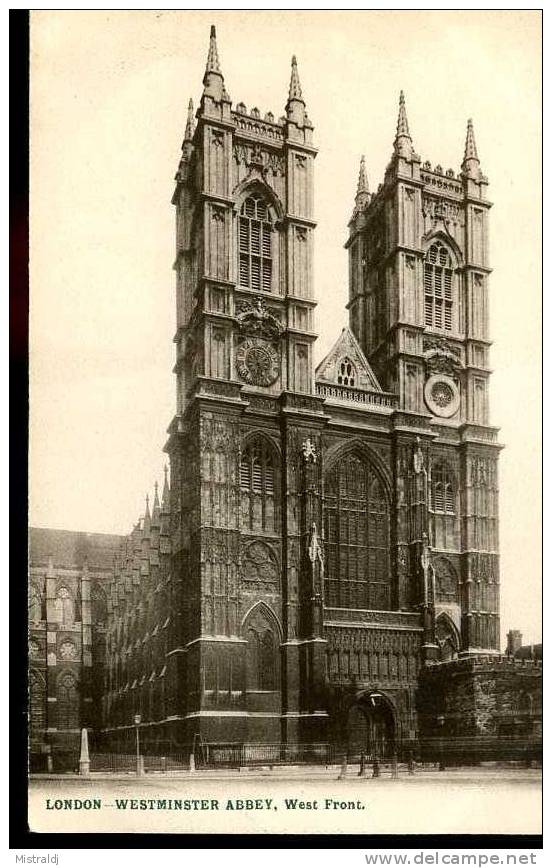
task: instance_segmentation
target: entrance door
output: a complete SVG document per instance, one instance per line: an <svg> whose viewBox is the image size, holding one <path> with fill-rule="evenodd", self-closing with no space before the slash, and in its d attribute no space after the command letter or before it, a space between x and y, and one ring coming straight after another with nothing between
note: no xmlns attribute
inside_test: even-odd
<svg viewBox="0 0 552 868"><path fill-rule="evenodd" d="M356 704L349 710L348 719L348 753L351 758L359 757L362 753L367 754L369 751L369 722L365 713L364 705Z"/></svg>
<svg viewBox="0 0 552 868"><path fill-rule="evenodd" d="M368 696L353 705L349 711L348 718L348 739L349 755L358 756L362 753L372 758L387 759L393 756L395 749L395 729L393 712L389 704L381 696L375 697Z"/></svg>

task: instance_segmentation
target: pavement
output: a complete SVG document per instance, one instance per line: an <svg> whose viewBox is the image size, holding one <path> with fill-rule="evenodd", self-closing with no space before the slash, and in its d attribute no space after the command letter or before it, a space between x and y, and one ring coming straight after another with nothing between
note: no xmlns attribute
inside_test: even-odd
<svg viewBox="0 0 552 868"><path fill-rule="evenodd" d="M153 782L159 784L162 780L213 781L272 779L284 781L289 780L340 780L341 765L322 766L318 765L278 766L247 767L236 769L199 769L193 772L180 770L163 772L152 771L139 776L132 772L91 772L88 778L76 774L66 773L62 774L42 773L30 775L30 781L58 781L62 782L91 780L96 781L131 781L138 780L142 783ZM542 768L523 768L490 764L486 765L451 768L440 770L436 767L417 767L413 775L409 775L406 766L400 764L398 779L405 782L418 779L442 781L479 781L483 784L490 784L494 782L540 782L542 778ZM390 766L381 766L380 780L393 780ZM349 764L347 771L347 778L358 779L358 765ZM372 779L372 767L368 765L365 779Z"/></svg>

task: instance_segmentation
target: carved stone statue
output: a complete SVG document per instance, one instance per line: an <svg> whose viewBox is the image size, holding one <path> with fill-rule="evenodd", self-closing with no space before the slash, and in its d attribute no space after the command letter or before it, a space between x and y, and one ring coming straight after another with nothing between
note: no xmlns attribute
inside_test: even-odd
<svg viewBox="0 0 552 868"><path fill-rule="evenodd" d="M311 525L311 529L309 541L308 553L310 561L314 565L317 560L319 561L322 577L324 574L324 555L322 545L318 535L316 524L313 522Z"/></svg>
<svg viewBox="0 0 552 868"><path fill-rule="evenodd" d="M422 472L424 468L424 458L423 451L421 447L421 441L419 435L416 438L416 444L413 455L413 465L414 471L417 475Z"/></svg>
<svg viewBox="0 0 552 868"><path fill-rule="evenodd" d="M283 328L281 324L275 315L265 308L263 298L257 297L252 304L244 304L237 318L241 332L248 334L265 337L271 340L276 340L281 335Z"/></svg>
<svg viewBox="0 0 552 868"><path fill-rule="evenodd" d="M310 438L307 438L302 445L302 450L304 459L306 463L311 463L315 464L317 461L317 455L315 447Z"/></svg>

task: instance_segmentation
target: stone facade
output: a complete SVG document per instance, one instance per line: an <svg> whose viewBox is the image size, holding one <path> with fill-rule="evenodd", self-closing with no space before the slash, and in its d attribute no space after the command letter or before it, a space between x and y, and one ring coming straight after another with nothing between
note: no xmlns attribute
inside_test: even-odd
<svg viewBox="0 0 552 868"><path fill-rule="evenodd" d="M473 757L525 759L540 759L542 747L542 672L540 660L521 660L511 656L479 656L437 664L432 664L425 668L418 696L419 726L422 754L435 758L435 746L442 742L449 756L460 758L466 755Z"/></svg>
<svg viewBox="0 0 552 868"><path fill-rule="evenodd" d="M315 145L294 57L285 113L279 118L231 102L220 66L213 27L199 108L194 116L191 100L173 200L176 210L176 414L169 428L170 483L117 553L111 586L103 710L105 743L122 750L132 743L134 714L140 714L150 749L175 750L196 742L333 742L386 755L417 738L422 719L442 714L426 692L450 666L459 667L474 696L483 677L473 660L499 656L498 456L501 447L488 419L487 396L489 376L487 179L481 171L470 121L460 173L423 163L413 148L402 93L391 159L378 191L369 193L363 158L349 231L349 323L326 358L314 369L313 200Z"/></svg>
<svg viewBox="0 0 552 868"><path fill-rule="evenodd" d="M60 768L74 762L80 741L80 728L86 726L89 730L93 746L102 726L101 706L104 687L105 641L115 554L124 539L120 536L31 528L29 543L30 566L29 589L29 703L31 768Z"/></svg>

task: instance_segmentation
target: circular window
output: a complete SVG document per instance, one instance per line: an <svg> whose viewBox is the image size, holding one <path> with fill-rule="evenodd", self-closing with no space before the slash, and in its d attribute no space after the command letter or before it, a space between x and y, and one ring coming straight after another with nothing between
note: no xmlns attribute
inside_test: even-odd
<svg viewBox="0 0 552 868"><path fill-rule="evenodd" d="M454 393L451 387L446 382L436 382L431 389L431 397L435 404L442 408L446 408L454 399Z"/></svg>
<svg viewBox="0 0 552 868"><path fill-rule="evenodd" d="M449 377L443 374L435 374L426 381L424 392L425 402L432 414L444 418L448 418L454 415L458 411L460 402L460 396L458 387L454 381Z"/></svg>

